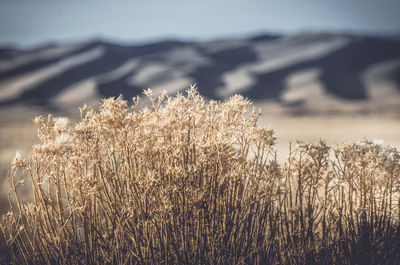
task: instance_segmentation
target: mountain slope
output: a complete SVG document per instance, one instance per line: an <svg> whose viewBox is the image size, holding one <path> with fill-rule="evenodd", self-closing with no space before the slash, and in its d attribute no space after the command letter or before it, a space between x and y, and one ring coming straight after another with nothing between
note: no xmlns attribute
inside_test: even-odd
<svg viewBox="0 0 400 265"><path fill-rule="evenodd" d="M192 83L196 83L201 94L212 99L222 99L238 93L258 102L275 102L299 112L311 104L316 112L325 105L337 102L355 103L366 102L376 110L381 106L394 106L398 111L400 88L400 40L395 38L370 37L345 34L315 33L304 33L296 35L280 36L261 35L246 39L234 39L204 42L188 42L168 41L136 46L124 46L97 40L89 42L65 45L54 45L28 51L6 48L0 49L0 106L12 106L18 104L39 106L46 108L68 108L105 97L123 95L128 99L141 93L143 89L152 88L157 92L164 88L171 94L186 88Z"/></svg>

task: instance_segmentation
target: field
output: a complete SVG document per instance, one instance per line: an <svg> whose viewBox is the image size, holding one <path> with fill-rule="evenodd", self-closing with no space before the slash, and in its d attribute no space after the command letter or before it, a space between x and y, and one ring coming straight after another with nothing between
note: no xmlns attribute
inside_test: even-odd
<svg viewBox="0 0 400 265"><path fill-rule="evenodd" d="M346 142L358 142L364 138L374 140L382 140L385 144L400 148L400 120L393 118L365 117L361 116L357 117L346 116L338 117L283 117L276 119L270 119L262 115L259 122L263 126L272 128L276 133L277 140L278 158L282 161L288 156L290 142L294 143L298 140L312 143L316 143L321 139L325 140L329 145L334 146L339 143Z"/></svg>

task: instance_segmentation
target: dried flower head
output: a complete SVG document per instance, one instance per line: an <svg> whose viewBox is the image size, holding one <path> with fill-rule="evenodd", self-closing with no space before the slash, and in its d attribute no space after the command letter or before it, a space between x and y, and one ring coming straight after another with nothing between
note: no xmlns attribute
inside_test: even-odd
<svg viewBox="0 0 400 265"><path fill-rule="evenodd" d="M12 162L12 168L16 169L19 168L23 168L27 165L27 161L26 160L22 158L20 151L17 151L15 156Z"/></svg>

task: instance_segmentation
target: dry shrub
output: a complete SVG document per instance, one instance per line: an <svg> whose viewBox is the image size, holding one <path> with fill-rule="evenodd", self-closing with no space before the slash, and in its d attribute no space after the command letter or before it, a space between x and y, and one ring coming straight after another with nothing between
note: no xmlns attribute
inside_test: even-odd
<svg viewBox="0 0 400 265"><path fill-rule="evenodd" d="M338 263L387 263L400 260L399 193L400 156L398 151L367 141L357 144L345 145L333 150L322 142L317 145L300 143L290 154L283 169L276 160L273 132L257 126L258 113L250 110L252 104L240 96L235 96L223 103L213 101L206 103L193 86L185 96L168 97L164 94L154 98L150 90L144 91L151 103L151 108L136 109L140 98L135 99L131 109L122 98L104 100L98 112L85 108L81 108L81 121L71 126L66 118L36 118L42 144L34 146L29 160L17 155L9 178L12 189L11 210L2 218L1 227L10 255L10 261L15 264L178 264L290 264L313 263L327 264ZM33 202L23 202L18 191L27 177L32 181Z"/></svg>

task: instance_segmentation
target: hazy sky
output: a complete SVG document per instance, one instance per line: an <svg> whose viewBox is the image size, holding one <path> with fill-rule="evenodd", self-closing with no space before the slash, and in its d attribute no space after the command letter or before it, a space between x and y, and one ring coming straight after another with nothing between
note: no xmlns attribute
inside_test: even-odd
<svg viewBox="0 0 400 265"><path fill-rule="evenodd" d="M140 42L157 39L177 37L187 39L206 39L218 37L227 37L266 31L279 32L295 32L307 30L354 31L384 34L389 33L400 33L400 0L238 0L119 0L0 0L0 45L11 44L16 44L20 46L31 46L53 41L71 41L82 40L96 37L131 42Z"/></svg>

